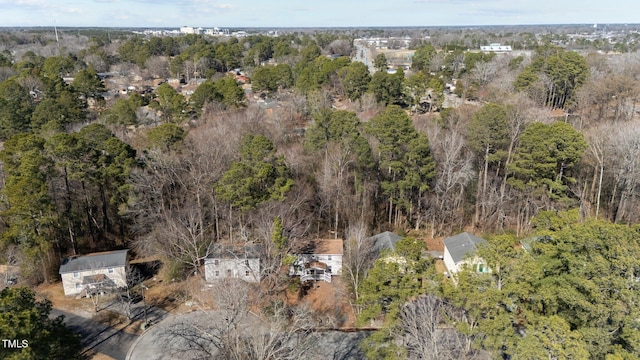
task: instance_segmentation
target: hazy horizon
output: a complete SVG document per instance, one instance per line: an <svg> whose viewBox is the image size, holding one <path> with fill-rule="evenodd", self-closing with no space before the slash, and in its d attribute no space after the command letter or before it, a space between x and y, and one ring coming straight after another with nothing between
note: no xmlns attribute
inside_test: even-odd
<svg viewBox="0 0 640 360"><path fill-rule="evenodd" d="M243 28L331 28L422 27L519 26L533 25L632 24L639 22L636 15L640 9L640 3L630 3L624 0L610 0L605 6L594 0L567 0L562 2L550 0L523 1L495 0L399 0L391 4L387 1L378 0L360 1L326 0L322 2L312 1L302 3L291 0L273 0L269 2L254 0L237 0L227 2L219 0L52 0L0 0L0 27L75 27L138 28L176 28L181 26Z"/></svg>

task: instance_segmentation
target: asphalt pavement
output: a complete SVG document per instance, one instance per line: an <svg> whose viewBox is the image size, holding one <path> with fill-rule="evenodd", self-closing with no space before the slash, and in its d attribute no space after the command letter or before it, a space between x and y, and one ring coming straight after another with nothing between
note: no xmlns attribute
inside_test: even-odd
<svg viewBox="0 0 640 360"><path fill-rule="evenodd" d="M81 335L81 343L85 349L84 354L88 354L92 352L100 353L108 356L116 360L124 360L129 350L139 336L111 326L102 322L97 321L92 318L92 314L85 311L79 311L76 313L53 308L49 316L56 317L63 314L66 325L70 327L73 332ZM147 307L147 318L153 322L159 322L168 315L164 310L154 307ZM145 318L142 304L137 304L133 310L135 315L133 319L135 321ZM113 304L113 309L108 309L115 312L117 305Z"/></svg>

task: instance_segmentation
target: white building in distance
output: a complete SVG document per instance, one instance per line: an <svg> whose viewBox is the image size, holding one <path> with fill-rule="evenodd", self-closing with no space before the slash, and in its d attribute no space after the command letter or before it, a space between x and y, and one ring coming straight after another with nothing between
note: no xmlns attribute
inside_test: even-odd
<svg viewBox="0 0 640 360"><path fill-rule="evenodd" d="M512 50L511 46L507 45L502 45L498 43L493 43L487 46L481 46L481 51L489 53L489 52L502 53L507 52L511 52Z"/></svg>

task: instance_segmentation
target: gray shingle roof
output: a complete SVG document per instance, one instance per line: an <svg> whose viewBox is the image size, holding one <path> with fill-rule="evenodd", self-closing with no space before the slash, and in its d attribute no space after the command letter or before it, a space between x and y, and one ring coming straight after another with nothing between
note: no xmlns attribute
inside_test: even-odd
<svg viewBox="0 0 640 360"><path fill-rule="evenodd" d="M78 256L65 258L62 261L59 272L60 274L73 272L108 268L125 266L127 259L127 249L123 250L120 250L104 252L94 253L82 256Z"/></svg>
<svg viewBox="0 0 640 360"><path fill-rule="evenodd" d="M263 247L259 245L246 245L224 244L214 244L210 250L210 254L206 258L221 259L237 259L235 258L248 259L261 258L263 251Z"/></svg>
<svg viewBox="0 0 640 360"><path fill-rule="evenodd" d="M376 235L369 238L373 243L373 250L379 253L383 250L387 249L395 252L395 244L402 239L402 237L394 233L387 231L384 232Z"/></svg>
<svg viewBox="0 0 640 360"><path fill-rule="evenodd" d="M447 238L443 241L445 247L449 252L454 262L458 263L464 259L466 255L475 251L479 245L487 243L486 240L465 232L453 236Z"/></svg>

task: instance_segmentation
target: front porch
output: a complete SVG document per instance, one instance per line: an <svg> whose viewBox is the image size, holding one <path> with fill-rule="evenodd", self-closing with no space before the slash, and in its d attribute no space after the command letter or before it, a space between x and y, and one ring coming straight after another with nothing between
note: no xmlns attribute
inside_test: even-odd
<svg viewBox="0 0 640 360"><path fill-rule="evenodd" d="M304 273L300 277L301 282L312 281L323 281L331 283L331 271L325 263L321 262L313 262L305 264Z"/></svg>

